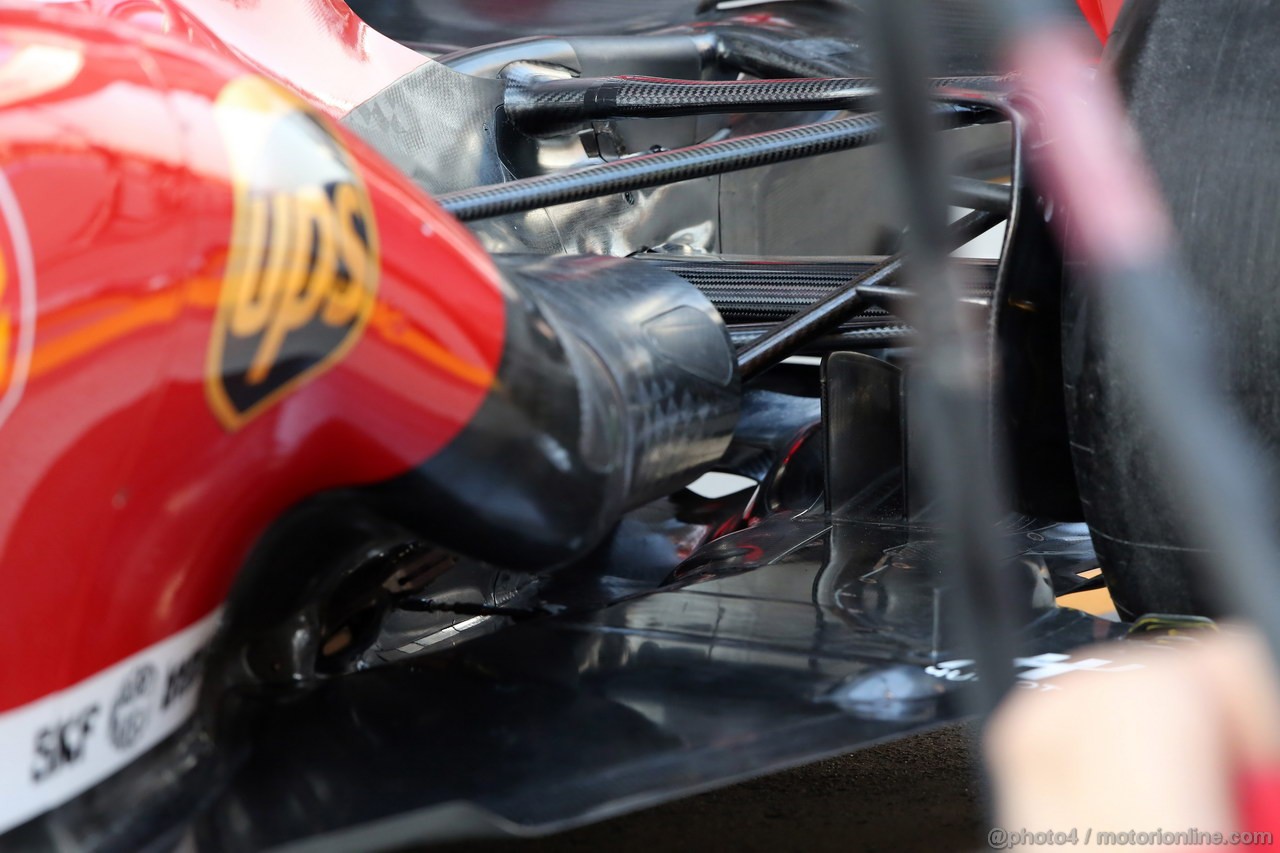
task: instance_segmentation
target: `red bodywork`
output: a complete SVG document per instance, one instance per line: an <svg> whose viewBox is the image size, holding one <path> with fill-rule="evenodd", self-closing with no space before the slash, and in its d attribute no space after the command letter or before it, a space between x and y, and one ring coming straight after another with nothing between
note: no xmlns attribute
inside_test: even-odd
<svg viewBox="0 0 1280 853"><path fill-rule="evenodd" d="M70 6L167 35L179 41L234 59L294 90L314 106L339 118L399 77L429 60L366 26L341 0L257 0L253 2L230 2L226 0L73 0Z"/></svg>
<svg viewBox="0 0 1280 853"><path fill-rule="evenodd" d="M1077 0L1078 5L1100 41L1105 44L1120 12L1125 0Z"/></svg>
<svg viewBox="0 0 1280 853"><path fill-rule="evenodd" d="M254 540L287 506L328 487L384 480L424 462L464 426L489 390L503 343L503 300L496 271L466 231L369 149L280 90L249 83L239 100L227 98L229 83L244 79L245 68L177 42L52 9L0 12L0 168L13 193L0 186L4 283L0 319L0 560L6 587L0 602L0 712L68 686L199 620L220 604ZM286 224L307 213L331 224L340 258L370 260L359 318L328 357L236 421L217 415L218 317L229 297L228 260L265 235L248 217L263 203L285 204ZM353 169L349 198L367 192L359 235L332 211L301 203L309 188L246 195L257 154L307 161L316 128L327 128L316 160ZM275 282L282 299L314 320L351 292L326 281L333 297L307 307L305 278ZM329 108L338 112L370 87L327 79ZM263 33L273 51L309 49L302 37ZM266 1L247 9L320 8L330 4ZM263 122L253 113L259 102L285 118ZM358 26L339 29L367 44L369 32ZM279 263L285 277L300 255Z"/></svg>

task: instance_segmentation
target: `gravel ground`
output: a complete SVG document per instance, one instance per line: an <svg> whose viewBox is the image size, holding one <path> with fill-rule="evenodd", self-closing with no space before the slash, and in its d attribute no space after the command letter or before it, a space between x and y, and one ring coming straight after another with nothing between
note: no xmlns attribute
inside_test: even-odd
<svg viewBox="0 0 1280 853"><path fill-rule="evenodd" d="M807 851L957 851L984 848L983 802L976 774L973 726L951 727L745 783L558 835L530 841L456 845L431 849L456 853L568 853L582 851L666 853L670 851Z"/></svg>

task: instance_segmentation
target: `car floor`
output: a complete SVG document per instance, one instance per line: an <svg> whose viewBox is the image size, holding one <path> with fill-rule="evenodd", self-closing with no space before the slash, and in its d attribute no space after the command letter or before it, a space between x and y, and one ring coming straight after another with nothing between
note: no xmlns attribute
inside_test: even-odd
<svg viewBox="0 0 1280 853"><path fill-rule="evenodd" d="M784 772L549 837L524 841L480 842L428 849L453 853L576 853L580 851L610 851L614 853L669 851L841 851L957 851L983 848L986 818L976 750L976 724L960 724Z"/></svg>

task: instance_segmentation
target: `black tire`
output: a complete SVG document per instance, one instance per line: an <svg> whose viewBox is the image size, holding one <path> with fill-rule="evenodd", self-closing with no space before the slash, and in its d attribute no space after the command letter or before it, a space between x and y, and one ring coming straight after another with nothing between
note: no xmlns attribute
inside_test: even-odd
<svg viewBox="0 0 1280 853"><path fill-rule="evenodd" d="M1188 336L1213 335L1220 355L1216 368L1240 411L1276 457L1280 455L1280 84L1280 3L1269 0L1129 0L1109 50L1133 118L1180 232L1183 255L1206 310ZM1074 460L1085 512L1109 587L1122 616L1132 618L1150 612L1213 615L1204 590L1197 585L1186 534L1165 497L1164 479L1152 459L1151 440L1134 418L1132 388L1099 333L1096 300L1078 283L1066 289L1063 320L1064 375Z"/></svg>

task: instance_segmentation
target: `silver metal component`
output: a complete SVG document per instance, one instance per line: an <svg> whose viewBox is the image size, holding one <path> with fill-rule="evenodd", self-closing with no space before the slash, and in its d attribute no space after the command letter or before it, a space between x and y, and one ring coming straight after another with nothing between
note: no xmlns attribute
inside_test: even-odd
<svg viewBox="0 0 1280 853"><path fill-rule="evenodd" d="M425 653L446 649L506 627L512 623L510 616L501 613L489 614L460 613L444 609L453 606L489 607L514 610L535 593L538 581L535 576L503 570L483 564L463 563L456 566L417 596L418 600L433 602L441 608L433 611L393 610L383 622L379 638L366 656L367 664L388 663Z"/></svg>
<svg viewBox="0 0 1280 853"><path fill-rule="evenodd" d="M343 120L347 126L359 134L421 186L433 193L442 193L509 178L497 154L496 134L498 111L505 90L501 81L465 75L434 61L427 61L351 111Z"/></svg>
<svg viewBox="0 0 1280 853"><path fill-rule="evenodd" d="M583 166L655 145L668 148L687 145L716 131L699 132L699 120L686 118L651 122L612 123L584 138L571 135L536 141L526 137L504 138L500 113L505 83L495 75L516 60L537 60L543 73L570 74L582 66L567 40L533 39L507 43L426 63L351 112L344 121L430 193L437 194ZM718 180L706 179L480 222L472 229L486 249L495 253L581 254L590 253L624 256L666 243L679 243L704 252L718 249ZM696 64L664 69L664 73L698 74ZM618 131L614 124L644 125L643 136L632 130ZM623 140L623 151L616 151L617 140Z"/></svg>
<svg viewBox="0 0 1280 853"><path fill-rule="evenodd" d="M721 252L726 254L807 256L884 254L883 238L896 236L902 217L884 148L873 147L832 154L722 176L720 196ZM1010 131L1007 123L954 129L943 132L944 144L952 157L958 158L984 149L1010 145Z"/></svg>

